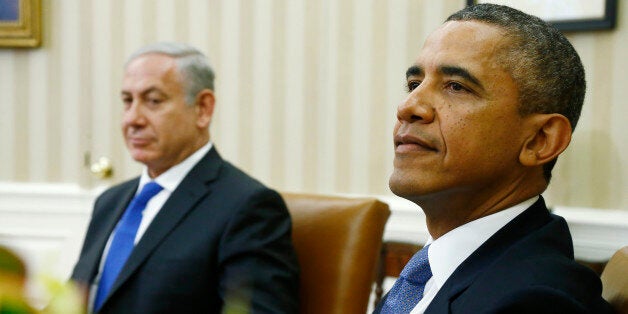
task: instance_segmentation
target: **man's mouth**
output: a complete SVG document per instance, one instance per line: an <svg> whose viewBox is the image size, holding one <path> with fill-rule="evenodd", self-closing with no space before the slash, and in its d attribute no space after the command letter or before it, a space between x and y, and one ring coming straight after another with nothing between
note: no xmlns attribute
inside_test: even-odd
<svg viewBox="0 0 628 314"><path fill-rule="evenodd" d="M394 140L395 152L399 153L410 152L438 152L437 148L426 140L416 136L407 133L405 134L401 134L395 135Z"/></svg>
<svg viewBox="0 0 628 314"><path fill-rule="evenodd" d="M149 144L150 143L150 139L142 137L129 137L127 141L128 141L128 143L134 146L144 146Z"/></svg>

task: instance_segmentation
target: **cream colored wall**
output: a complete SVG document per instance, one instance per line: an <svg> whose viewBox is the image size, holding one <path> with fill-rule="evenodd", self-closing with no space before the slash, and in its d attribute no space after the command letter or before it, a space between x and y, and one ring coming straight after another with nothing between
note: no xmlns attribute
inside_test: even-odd
<svg viewBox="0 0 628 314"><path fill-rule="evenodd" d="M387 179L392 167L391 133L397 103L404 98L404 72L416 55L425 36L447 16L464 5L465 0L239 0L113 0L109 1L43 0L44 42L42 48L30 50L0 48L0 180L12 182L77 182L86 187L101 183L113 183L138 173L139 168L126 154L118 130L120 110L119 85L124 58L139 46L153 41L172 40L189 42L208 54L216 69L218 105L211 135L223 156L272 186L284 190L330 193L388 194ZM627 70L628 30L625 26L628 16L620 11L618 25L615 31L569 34L585 63L589 87L584 113L572 146L558 164L552 188L547 194L551 203L568 206L628 209L628 134L625 124L628 108L619 100L628 99L627 78L622 74ZM93 158L105 155L113 160L117 177L104 182L93 179L86 170L86 153Z"/></svg>
<svg viewBox="0 0 628 314"><path fill-rule="evenodd" d="M628 12L623 4L628 4L622 0L618 0L617 27L612 31L574 33L567 35L578 51L585 67L588 87L581 119L575 131L571 145L557 164L554 180L547 194L552 202L567 206L581 206L586 207L628 209L628 107L626 103L628 96L628 38Z"/></svg>

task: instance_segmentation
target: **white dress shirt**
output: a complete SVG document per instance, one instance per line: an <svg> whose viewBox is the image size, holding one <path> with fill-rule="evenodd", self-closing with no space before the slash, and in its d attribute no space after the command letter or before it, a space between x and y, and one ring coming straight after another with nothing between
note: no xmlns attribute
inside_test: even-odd
<svg viewBox="0 0 628 314"><path fill-rule="evenodd" d="M469 222L452 230L435 240L430 237L426 244L430 244L428 253L428 257L433 276L428 281L426 284L423 297L411 312L411 314L422 314L427 308L446 281L464 260L465 260L495 233L537 201L539 197L536 196L507 209L498 212Z"/></svg>
<svg viewBox="0 0 628 314"><path fill-rule="evenodd" d="M164 188L161 191L149 200L145 208L142 213L142 218L135 237L134 244L137 244L150 224L173 192L185 177L191 170L207 153L212 147L212 143L210 141L183 161L169 169L153 180L148 174L148 169L144 166L135 195L137 195L148 182L154 181ZM117 226L110 235L101 258L98 273L90 289L89 306L89 313L93 313L93 304L100 279L101 273Z"/></svg>

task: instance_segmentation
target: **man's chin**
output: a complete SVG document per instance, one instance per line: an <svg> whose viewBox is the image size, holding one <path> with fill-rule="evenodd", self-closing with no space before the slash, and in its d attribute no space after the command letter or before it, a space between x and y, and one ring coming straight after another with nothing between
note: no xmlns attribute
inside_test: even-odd
<svg viewBox="0 0 628 314"><path fill-rule="evenodd" d="M143 164L147 164L151 159L149 154L145 151L143 150L131 149L130 151L130 155L135 161Z"/></svg>
<svg viewBox="0 0 628 314"><path fill-rule="evenodd" d="M415 177L406 174L396 169L391 176L389 180L389 187L392 193L398 196L416 203L420 199L428 194L429 192L424 185L425 182L419 180Z"/></svg>
<svg viewBox="0 0 628 314"><path fill-rule="evenodd" d="M403 177L405 176L400 175L394 171L389 180L389 187L391 191L396 195L403 198L409 198L413 193L412 183L406 181L409 181Z"/></svg>

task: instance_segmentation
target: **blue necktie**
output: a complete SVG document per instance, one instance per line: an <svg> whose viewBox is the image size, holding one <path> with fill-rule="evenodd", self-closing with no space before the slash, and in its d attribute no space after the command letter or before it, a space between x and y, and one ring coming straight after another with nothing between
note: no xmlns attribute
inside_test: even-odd
<svg viewBox="0 0 628 314"><path fill-rule="evenodd" d="M382 307L380 313L393 314L401 314L410 313L422 298L426 282L433 276L430 268L428 256L429 244L422 249L416 253L404 268L399 277L389 292L384 305Z"/></svg>
<svg viewBox="0 0 628 314"><path fill-rule="evenodd" d="M142 218L142 212L145 208L149 200L163 189L159 184L151 181L144 186L140 193L133 198L120 220L113 236L102 272L94 304L94 309L99 310L109 291L129 256L134 246L135 237Z"/></svg>

